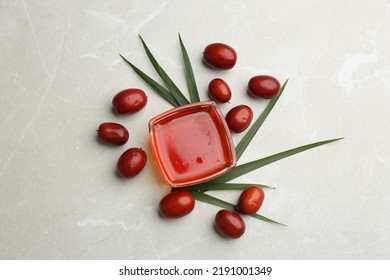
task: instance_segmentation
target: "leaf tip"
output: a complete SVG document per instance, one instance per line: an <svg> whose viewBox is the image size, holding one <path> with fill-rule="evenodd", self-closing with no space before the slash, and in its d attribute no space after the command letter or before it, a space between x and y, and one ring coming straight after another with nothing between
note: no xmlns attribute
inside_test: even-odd
<svg viewBox="0 0 390 280"><path fill-rule="evenodd" d="M121 54L118 55L123 59L124 63L125 62L133 68L134 68L134 65Z"/></svg>
<svg viewBox="0 0 390 280"><path fill-rule="evenodd" d="M179 38L179 42L182 50L183 52L184 44L181 37L180 33L178 33Z"/></svg>
<svg viewBox="0 0 390 280"><path fill-rule="evenodd" d="M285 224L274 220L270 220L269 222L282 226L287 227L289 226Z"/></svg>
<svg viewBox="0 0 390 280"><path fill-rule="evenodd" d="M139 33L138 35L143 45L146 46L146 44L143 38Z"/></svg>
<svg viewBox="0 0 390 280"><path fill-rule="evenodd" d="M285 82L284 82L281 87L281 91L282 93L284 89L289 81L289 78L287 78Z"/></svg>
<svg viewBox="0 0 390 280"><path fill-rule="evenodd" d="M344 139L344 137L341 137L337 138L329 140L329 142L334 142L339 141Z"/></svg>

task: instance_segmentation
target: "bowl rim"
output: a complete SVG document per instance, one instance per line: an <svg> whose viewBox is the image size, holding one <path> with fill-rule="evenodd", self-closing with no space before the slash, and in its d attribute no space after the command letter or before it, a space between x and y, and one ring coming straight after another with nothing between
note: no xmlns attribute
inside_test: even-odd
<svg viewBox="0 0 390 280"><path fill-rule="evenodd" d="M149 134L153 156L156 162L161 175L166 183L173 188L178 188L197 184L209 181L222 175L236 166L237 161L234 144L230 130L220 109L214 101L206 101L202 102L197 102L184 105L171 109L152 118L149 122ZM153 133L155 125L164 120L170 118L174 115L180 112L186 111L191 112L197 108L210 108L214 111L218 121L218 126L222 125L225 136L222 142L227 145L230 152L229 156L232 160L226 163L224 168L200 178L183 182L172 181L163 167L163 163L158 154L156 147L156 140ZM215 125L215 118L212 118L213 121ZM221 133L219 133L219 137L221 140ZM187 115L192 113L188 113Z"/></svg>

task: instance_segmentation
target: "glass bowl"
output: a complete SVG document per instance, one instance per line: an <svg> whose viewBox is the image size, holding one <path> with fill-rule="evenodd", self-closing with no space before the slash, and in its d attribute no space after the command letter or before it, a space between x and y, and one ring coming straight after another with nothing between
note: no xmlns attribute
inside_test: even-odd
<svg viewBox="0 0 390 280"><path fill-rule="evenodd" d="M216 102L200 102L182 106L176 108L168 111L151 119L149 123L149 130L152 150L155 160L164 180L172 187L180 187L192 185L204 182L210 180L219 176L231 169L236 165L236 156L233 143L229 129L222 114L215 103Z"/></svg>

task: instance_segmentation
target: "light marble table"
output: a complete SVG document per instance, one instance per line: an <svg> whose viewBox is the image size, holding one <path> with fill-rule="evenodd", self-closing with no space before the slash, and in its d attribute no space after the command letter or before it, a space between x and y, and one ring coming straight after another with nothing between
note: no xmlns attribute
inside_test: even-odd
<svg viewBox="0 0 390 280"><path fill-rule="evenodd" d="M0 7L0 259L390 259L390 1L237 1L229 0L209 1L149 0L127 1L2 1ZM188 217L177 220L162 219L158 213L158 202L168 190L157 173L150 151L147 122L150 118L171 108L169 104L158 97L119 57L121 53L150 75L157 78L143 51L138 34L142 35L158 59L180 88L186 89L178 38L179 31L192 61L202 100L207 100L207 85L212 78L221 77L229 83L233 92L231 103L219 106L224 113L237 104L250 104L257 118L267 103L246 96L246 84L251 76L270 73L282 81L289 79L285 92L239 163L245 162L308 143L338 137L346 139L278 162L246 175L235 182L257 182L277 187L267 191L261 214L287 224L285 228L246 217L247 231L238 241L221 238L213 229L213 219L219 208L200 202ZM116 92L129 87L143 88L149 96L147 108L133 116L117 116L112 112L111 99ZM235 68L224 72L211 70L202 63L202 51L211 42L223 42L235 47L239 58ZM143 147L149 155L148 163L140 175L130 180L120 179L115 172L116 161L124 150L132 146ZM130 141L124 146L111 148L96 141L96 127L105 120L123 123L130 130ZM239 191L224 191L210 193L233 203L237 198ZM244 134L234 134L237 143Z"/></svg>

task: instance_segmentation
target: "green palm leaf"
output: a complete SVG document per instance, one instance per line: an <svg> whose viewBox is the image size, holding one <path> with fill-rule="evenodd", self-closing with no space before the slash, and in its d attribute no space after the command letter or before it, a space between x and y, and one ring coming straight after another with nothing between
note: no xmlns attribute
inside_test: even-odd
<svg viewBox="0 0 390 280"><path fill-rule="evenodd" d="M313 148L333 142L343 139L344 138L338 138L336 139L322 141L302 146L292 149L275 154L261 159L250 162L245 164L239 165L223 175L211 181L214 182L223 183L234 179L245 174L262 167L285 158L302 152Z"/></svg>
<svg viewBox="0 0 390 280"><path fill-rule="evenodd" d="M236 148L236 154L237 160L241 157L247 147L259 129L266 119L278 100L283 92L288 81L287 79L280 89L278 94L274 99L270 100L267 106L262 113L254 123L239 143Z"/></svg>
<svg viewBox="0 0 390 280"><path fill-rule="evenodd" d="M188 54L188 53L184 45L181 37L179 33L179 39L185 68L185 72L188 89L190 94L190 98L192 103L196 102L200 102L199 94L198 91L193 71Z"/></svg>
<svg viewBox="0 0 390 280"><path fill-rule="evenodd" d="M169 102L169 103L175 107L181 106L179 104L170 92L160 84L147 75L125 58L121 55L120 55L123 60L132 68L137 75L141 78L153 89L164 99Z"/></svg>
<svg viewBox="0 0 390 280"><path fill-rule="evenodd" d="M141 40L146 53L150 61L157 73L160 77L164 83L166 87L171 93L178 103L181 105L189 104L190 103L178 88L172 80L159 64L151 52L141 36L139 36Z"/></svg>
<svg viewBox="0 0 390 280"><path fill-rule="evenodd" d="M234 211L235 211L236 206L235 205L212 196L202 192L193 192L194 198L199 201L205 202L216 206ZM260 220L277 224L285 226L287 226L283 224L256 213L257 214L249 215Z"/></svg>

